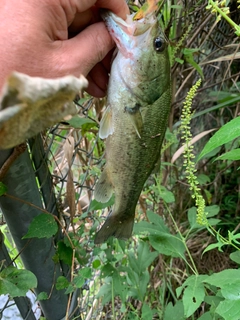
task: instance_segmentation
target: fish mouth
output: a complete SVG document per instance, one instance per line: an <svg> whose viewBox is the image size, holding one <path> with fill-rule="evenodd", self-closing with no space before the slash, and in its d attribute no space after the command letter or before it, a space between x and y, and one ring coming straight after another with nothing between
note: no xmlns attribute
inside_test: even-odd
<svg viewBox="0 0 240 320"><path fill-rule="evenodd" d="M138 20L134 20L134 13L127 16L126 20L122 19L113 13L107 10L101 10L101 16L104 21L109 32L116 44L118 48L123 54L125 56L129 56L129 53L135 48L140 47L143 42L149 37L149 34L156 24L157 20L154 12L151 13L143 18Z"/></svg>

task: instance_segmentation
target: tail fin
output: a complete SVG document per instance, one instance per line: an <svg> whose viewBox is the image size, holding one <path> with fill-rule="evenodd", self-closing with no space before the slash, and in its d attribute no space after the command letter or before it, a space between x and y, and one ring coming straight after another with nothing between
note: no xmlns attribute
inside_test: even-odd
<svg viewBox="0 0 240 320"><path fill-rule="evenodd" d="M123 239L125 240L131 237L134 221L134 215L129 215L129 218L124 217L124 219L122 219L122 215L118 215L118 216L111 214L107 219L106 221L99 231L97 232L94 243L96 244L100 244L106 241L109 237L113 236L119 239Z"/></svg>

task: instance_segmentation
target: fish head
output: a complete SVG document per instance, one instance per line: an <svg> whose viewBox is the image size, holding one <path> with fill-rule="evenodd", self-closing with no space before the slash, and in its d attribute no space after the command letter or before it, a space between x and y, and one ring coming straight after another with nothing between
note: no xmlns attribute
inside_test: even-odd
<svg viewBox="0 0 240 320"><path fill-rule="evenodd" d="M150 11L136 20L136 14L128 15L125 21L111 12L105 11L102 15L109 32L116 44L118 49L117 55L114 61L115 65L114 70L119 72L121 80L135 97L145 103L151 104L159 98L166 89L170 82L169 76L170 72L170 68L168 52L168 43L164 34L159 25L155 12Z"/></svg>

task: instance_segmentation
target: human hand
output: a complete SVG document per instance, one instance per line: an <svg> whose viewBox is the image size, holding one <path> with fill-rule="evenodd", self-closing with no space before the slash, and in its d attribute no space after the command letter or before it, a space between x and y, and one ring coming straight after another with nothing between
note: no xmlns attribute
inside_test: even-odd
<svg viewBox="0 0 240 320"><path fill-rule="evenodd" d="M55 78L71 74L78 77L81 73L88 78L89 84L87 92L96 97L102 97L105 95L110 67L111 49L115 46L103 22L100 20L98 12L99 8L105 8L112 11L124 19L129 10L124 0L12 0L1 0L0 15L0 88L1 88L7 76L14 70L33 76L37 76L47 78Z"/></svg>

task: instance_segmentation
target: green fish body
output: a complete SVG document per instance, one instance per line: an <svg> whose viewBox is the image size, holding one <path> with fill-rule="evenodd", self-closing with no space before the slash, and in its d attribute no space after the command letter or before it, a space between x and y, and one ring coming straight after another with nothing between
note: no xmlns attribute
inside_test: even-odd
<svg viewBox="0 0 240 320"><path fill-rule="evenodd" d="M164 35L159 26L156 16L152 13L142 19L134 21L132 14L124 21L109 11L103 13L103 18L110 33L118 47L118 53L112 64L108 90L107 109L100 124L99 136L106 140L106 164L101 176L95 187L94 196L97 201L106 203L115 192L115 202L112 210L101 229L96 233L95 244L105 242L109 237L114 236L120 239L126 239L131 236L134 222L135 210L139 197L145 182L159 161L161 148L169 116L171 99L170 78L170 68L167 44Z"/></svg>

